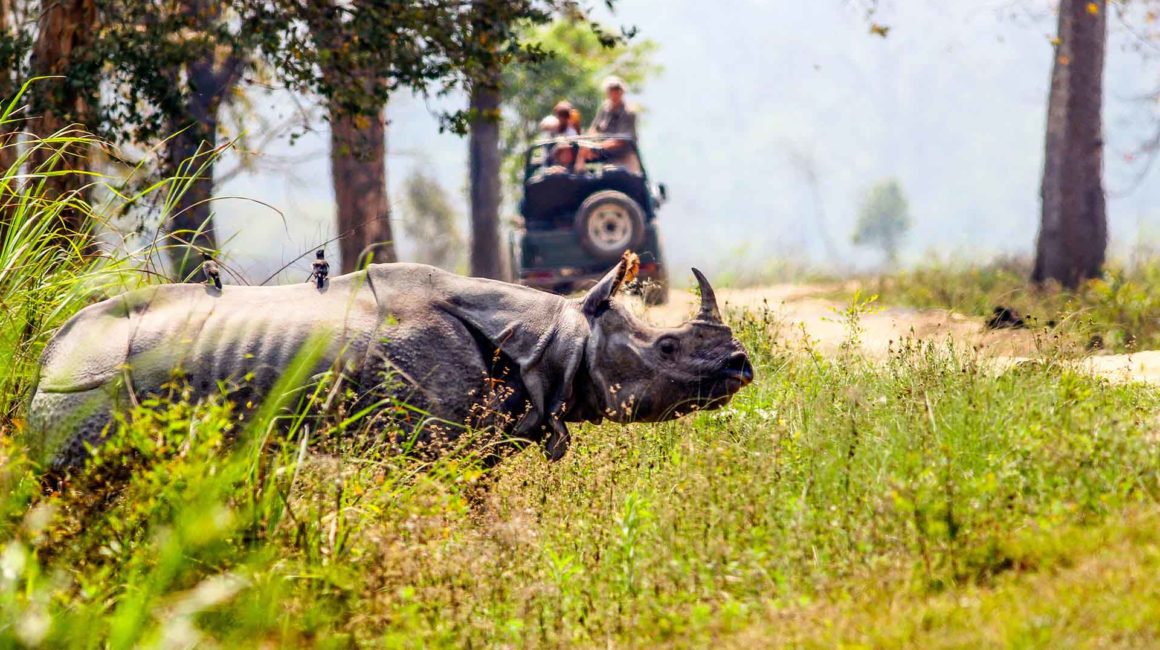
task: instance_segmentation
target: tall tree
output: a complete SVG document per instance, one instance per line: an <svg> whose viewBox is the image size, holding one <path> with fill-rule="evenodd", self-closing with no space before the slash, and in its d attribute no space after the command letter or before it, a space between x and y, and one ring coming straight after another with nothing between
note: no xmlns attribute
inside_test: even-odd
<svg viewBox="0 0 1160 650"><path fill-rule="evenodd" d="M215 0L179 0L175 15L193 29L191 56L165 72L178 89L184 83L180 108L169 115L168 130L172 135L166 148L164 174L179 179L178 193L167 228L171 240L167 247L175 279L185 279L195 275L202 261L201 251L217 251L217 241L212 219L215 162L218 154L219 112L228 95L238 83L249 59L249 53L239 46L239 39L228 43L219 37L227 19L223 5Z"/></svg>
<svg viewBox="0 0 1160 650"><path fill-rule="evenodd" d="M876 184L866 195L861 206L852 241L857 245L871 246L879 249L883 254L886 262L892 266L897 263L899 249L911 224L908 202L898 181L894 179L887 179Z"/></svg>
<svg viewBox="0 0 1160 650"><path fill-rule="evenodd" d="M101 28L93 52L104 63L102 106L95 126L101 135L113 143L149 147L162 142L158 172L171 180L172 193L161 226L166 236L165 247L174 279L192 277L201 261L200 250L214 250L217 246L211 211L222 106L229 101L253 58L254 42L265 26L247 19L242 3L224 0L95 0Z"/></svg>
<svg viewBox="0 0 1160 650"><path fill-rule="evenodd" d="M54 78L42 80L33 90L31 130L43 140L74 126L90 122L99 84L99 59L93 56L94 37L97 32L97 13L94 0L55 0L43 3L39 17L37 35L31 55L31 67L34 75ZM71 202L87 202L89 179L84 175L90 168L88 146L82 142L72 143L38 145L31 153L29 161L32 169L47 170L50 166L56 173L45 178L46 196ZM81 206L71 205L60 212L61 228L67 233L83 233L87 225L82 221L86 212Z"/></svg>
<svg viewBox="0 0 1160 650"><path fill-rule="evenodd" d="M499 109L500 73L510 61L539 59L543 52L522 42L517 26L545 24L558 12L578 13L574 0L417 0L413 2L380 2L369 0L244 0L247 16L274 37L263 39L261 47L269 66L290 88L317 93L325 100L333 118L339 118L335 144L353 151L374 145L361 156L343 162L364 170L365 185L351 184L351 176L336 170L336 192L346 192L337 182L358 193L373 182L377 193L369 200L350 201L352 216L341 218L340 235L360 223L374 226L356 237L349 246L357 251L378 243L377 259L394 259L386 207L385 163L374 162L385 149L385 123L381 114L392 92L403 87L421 95L466 89L471 99L469 109L442 115L442 127L461 134L472 131L473 205L478 206L473 251L474 269L484 275L498 276L502 270L498 231L499 171ZM340 122L343 115L352 117L353 131ZM381 178L382 199L377 196Z"/></svg>
<svg viewBox="0 0 1160 650"><path fill-rule="evenodd" d="M313 9L305 12L315 42L320 51L330 55L320 57L321 83L331 90L327 105L330 128L330 156L342 273L351 272L368 263L397 261L390 220L386 165L386 111L387 83L382 65L388 61L356 54L364 47L362 30L371 26L363 25L367 20L390 19L377 13L368 1L353 2L350 13L344 13L336 0L326 0L315 4ZM352 56L336 56L344 50Z"/></svg>
<svg viewBox="0 0 1160 650"><path fill-rule="evenodd" d="M332 181L336 202L336 212L342 273L351 272L368 263L393 262L397 260L390 219L391 215L388 197L386 162L386 127L385 106L373 113L348 112L332 104L329 111L331 138L330 150Z"/></svg>
<svg viewBox="0 0 1160 650"><path fill-rule="evenodd" d="M477 78L471 86L470 100L469 169L471 228L470 270L472 276L500 279L505 279L507 272L504 265L499 233L500 219L502 158L500 148L500 113L501 93L498 73Z"/></svg>
<svg viewBox="0 0 1160 650"><path fill-rule="evenodd" d="M337 207L337 227L343 272L352 271L365 262L395 261L396 257L391 226L386 173L386 108L391 93L402 86L424 93L431 84L451 83L455 69L450 57L461 18L458 4L434 0L409 3L385 3L368 0L250 0L259 19L275 37L263 40L262 51L269 66L291 89L318 94L325 103L330 124L332 177Z"/></svg>
<svg viewBox="0 0 1160 650"><path fill-rule="evenodd" d="M1058 31L1048 107L1044 170L1041 190L1042 210L1036 257L1032 280L1036 282L1054 280L1072 289L1085 279L1099 276L1105 259L1107 238L1105 195L1102 180L1103 145L1101 109L1107 26L1105 0L1062 0L1059 8Z"/></svg>
<svg viewBox="0 0 1160 650"><path fill-rule="evenodd" d="M573 98L592 98L592 113L599 100L598 78L612 72L624 72L639 81L655 69L646 61L653 45L646 43L627 48L628 34L613 37L581 11L577 3L509 0L473 0L474 17L469 42L481 44L464 72L470 86L469 123L469 171L471 210L471 274L482 277L501 278L508 274L499 234L504 156L534 135L537 122L555 102L574 92ZM506 130L506 141L501 141L503 113L501 103L508 102L513 123ZM589 105L581 99L582 108Z"/></svg>
<svg viewBox="0 0 1160 650"><path fill-rule="evenodd" d="M540 22L547 20L547 14L536 10L531 2L504 0L473 0L467 43L478 43L477 57L465 70L465 77L469 86L468 131L471 238L469 262L471 276L506 279L510 270L505 268L506 255L502 252L500 236L500 210L502 199L502 155L500 147L502 84L503 69L514 60L520 49L514 18L536 18Z"/></svg>
<svg viewBox="0 0 1160 650"><path fill-rule="evenodd" d="M523 30L522 37L528 45L542 49L547 56L538 61L516 62L503 70L503 85L507 92L504 98L504 121L502 149L512 181L516 180L516 172L522 172L522 155L527 145L539 136L539 123L559 100L568 100L580 113L585 124L591 120L604 98L600 83L610 73L620 77L635 91L639 92L649 79L660 73L661 67L653 61L658 44L648 39L633 39L611 36L606 27L565 15L549 24Z"/></svg>

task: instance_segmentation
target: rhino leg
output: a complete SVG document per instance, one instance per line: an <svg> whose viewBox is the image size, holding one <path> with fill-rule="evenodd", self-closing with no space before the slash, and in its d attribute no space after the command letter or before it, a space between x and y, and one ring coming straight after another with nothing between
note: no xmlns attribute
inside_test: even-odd
<svg viewBox="0 0 1160 650"><path fill-rule="evenodd" d="M80 466L89 457L89 448L98 446L111 420L115 399L114 390L109 386L102 386L88 390L73 392L54 392L36 391L29 410L28 443L34 460L54 471L70 469Z"/></svg>

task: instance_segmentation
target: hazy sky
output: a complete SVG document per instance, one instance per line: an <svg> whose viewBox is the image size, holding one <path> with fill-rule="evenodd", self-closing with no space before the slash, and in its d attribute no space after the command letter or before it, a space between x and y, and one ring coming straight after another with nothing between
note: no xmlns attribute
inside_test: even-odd
<svg viewBox="0 0 1160 650"><path fill-rule="evenodd" d="M890 26L888 39L869 35L866 19L853 3L842 0L620 0L613 22L638 26L641 36L657 41L664 74L630 97L646 109L640 120L641 144L650 176L667 184L671 200L661 212L663 240L671 265L719 270L755 267L787 260L846 267L874 265L877 256L852 248L850 237L860 197L877 179L898 177L908 195L915 224L904 257L914 261L929 253L981 260L999 253L1024 254L1032 251L1038 218L1038 190L1055 17L1044 0L882 0L877 21ZM334 226L324 123L292 147L282 142L268 149L269 164L225 184L220 193L255 198L275 206L286 218L253 203L218 202L219 227L225 236L238 233L226 255L256 272L296 255L332 235ZM1106 169L1111 237L1121 252L1157 228L1157 174L1151 172L1134 192L1123 193L1143 167L1124 158L1154 129L1154 106L1135 98L1160 84L1156 63L1132 51L1139 43L1113 18L1106 84ZM466 140L439 132L429 104L407 96L390 105L388 174L395 199L399 182L417 166L431 170L464 208ZM287 113L286 97L258 98L266 115ZM806 168L814 169L821 206L807 181ZM835 246L831 256L822 242L826 232Z"/></svg>

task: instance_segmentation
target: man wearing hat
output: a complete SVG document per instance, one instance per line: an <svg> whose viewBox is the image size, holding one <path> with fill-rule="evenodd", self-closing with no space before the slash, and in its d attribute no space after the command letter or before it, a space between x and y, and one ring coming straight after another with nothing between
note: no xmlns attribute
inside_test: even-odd
<svg viewBox="0 0 1160 650"><path fill-rule="evenodd" d="M636 139L636 115L624 102L625 85L622 79L616 76L610 76L604 79L602 86L606 96L606 100L599 109L590 128L590 132L607 135L626 135Z"/></svg>
<svg viewBox="0 0 1160 650"><path fill-rule="evenodd" d="M573 174L583 173L583 162L580 158L580 148L577 143L561 136L553 140L551 146L547 150L547 156L539 168L535 171L534 177L541 177L547 175L568 173Z"/></svg>
<svg viewBox="0 0 1160 650"><path fill-rule="evenodd" d="M574 121L573 117L575 110L572 104L566 100L562 100L556 104L553 110L553 116L557 118L558 122L557 134L561 136L574 136L579 135L579 131L580 125Z"/></svg>

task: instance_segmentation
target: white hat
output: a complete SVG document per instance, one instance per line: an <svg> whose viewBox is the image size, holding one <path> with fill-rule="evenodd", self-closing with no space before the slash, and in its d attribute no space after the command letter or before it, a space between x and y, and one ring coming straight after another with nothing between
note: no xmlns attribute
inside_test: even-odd
<svg viewBox="0 0 1160 650"><path fill-rule="evenodd" d="M560 122L558 118L553 115L545 116L540 122L539 125L540 130L546 132L555 132L559 130Z"/></svg>
<svg viewBox="0 0 1160 650"><path fill-rule="evenodd" d="M626 88L624 81L619 77L615 75L609 75L602 82L602 88L605 93L612 88L619 88L624 91Z"/></svg>

